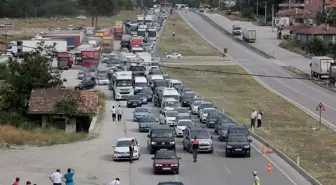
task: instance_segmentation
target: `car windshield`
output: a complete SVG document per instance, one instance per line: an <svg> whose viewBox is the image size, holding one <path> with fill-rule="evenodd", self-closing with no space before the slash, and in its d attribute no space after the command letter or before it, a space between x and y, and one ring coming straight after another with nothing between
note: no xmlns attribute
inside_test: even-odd
<svg viewBox="0 0 336 185"><path fill-rule="evenodd" d="M149 75L159 75L163 73L159 70L151 70L150 72L149 70Z"/></svg>
<svg viewBox="0 0 336 185"><path fill-rule="evenodd" d="M102 80L107 80L107 77L100 77L97 79Z"/></svg>
<svg viewBox="0 0 336 185"><path fill-rule="evenodd" d="M233 123L230 119L226 118L220 118L218 122L219 124L232 123Z"/></svg>
<svg viewBox="0 0 336 185"><path fill-rule="evenodd" d="M131 71L146 71L146 68L143 66L132 66L128 69Z"/></svg>
<svg viewBox="0 0 336 185"><path fill-rule="evenodd" d="M207 114L211 112L215 112L217 110L215 109L204 109L204 112L203 113Z"/></svg>
<svg viewBox="0 0 336 185"><path fill-rule="evenodd" d="M207 132L209 131L203 130L192 130L191 133L191 138L197 137L197 139L209 139L210 137L209 133Z"/></svg>
<svg viewBox="0 0 336 185"><path fill-rule="evenodd" d="M179 112L173 111L169 111L167 112L166 113L166 117L177 117L178 113Z"/></svg>
<svg viewBox="0 0 336 185"><path fill-rule="evenodd" d="M211 113L210 114L210 118L214 119L219 117L219 113L217 112L213 112Z"/></svg>
<svg viewBox="0 0 336 185"><path fill-rule="evenodd" d="M178 121L179 120L184 119L190 119L190 116L182 115L181 115L177 116Z"/></svg>
<svg viewBox="0 0 336 185"><path fill-rule="evenodd" d="M178 122L178 126L193 126L193 122L189 120L187 121L180 121Z"/></svg>
<svg viewBox="0 0 336 185"><path fill-rule="evenodd" d="M155 159L175 159L177 158L175 152L173 151L166 150L168 151L157 151L155 155Z"/></svg>
<svg viewBox="0 0 336 185"><path fill-rule="evenodd" d="M180 107L180 103L178 102L174 102L176 101L171 102L167 101L169 102L165 102L165 107Z"/></svg>
<svg viewBox="0 0 336 185"><path fill-rule="evenodd" d="M152 122L150 123L156 122L154 117L142 117L144 118L140 118L139 122Z"/></svg>
<svg viewBox="0 0 336 185"><path fill-rule="evenodd" d="M241 28L239 27L234 27L234 30L241 30Z"/></svg>
<svg viewBox="0 0 336 185"><path fill-rule="evenodd" d="M201 101L195 101L194 104L194 106L199 106L201 103Z"/></svg>
<svg viewBox="0 0 336 185"><path fill-rule="evenodd" d="M137 108L136 107L135 112L140 113L145 113L149 112L149 109L147 108Z"/></svg>
<svg viewBox="0 0 336 185"><path fill-rule="evenodd" d="M140 96L136 95L132 96L131 96L127 99L130 100L140 100Z"/></svg>
<svg viewBox="0 0 336 185"><path fill-rule="evenodd" d="M248 134L248 130L245 128L240 128L236 127L238 128L232 127L234 128L230 128L230 134L242 134L247 135Z"/></svg>
<svg viewBox="0 0 336 185"><path fill-rule="evenodd" d="M137 95L141 97L146 97L148 96L144 93L138 93Z"/></svg>
<svg viewBox="0 0 336 185"><path fill-rule="evenodd" d="M155 86L158 87L166 86L167 82L166 84L166 81L160 81L162 80L158 81L154 81Z"/></svg>
<svg viewBox="0 0 336 185"><path fill-rule="evenodd" d="M191 91L187 92L183 95L187 97L192 97L196 95L194 92L189 92Z"/></svg>
<svg viewBox="0 0 336 185"><path fill-rule="evenodd" d="M152 134L151 137L156 138L161 138L170 137L174 137L173 131L170 129L154 129L156 130L152 130Z"/></svg>
<svg viewBox="0 0 336 185"><path fill-rule="evenodd" d="M143 87L147 86L147 83L143 82L140 83L139 81L137 84L137 82L133 85L136 87Z"/></svg>
<svg viewBox="0 0 336 185"><path fill-rule="evenodd" d="M116 82L116 86L119 87L132 86L132 80L117 80Z"/></svg>
<svg viewBox="0 0 336 185"><path fill-rule="evenodd" d="M180 108L175 110L179 113L189 113L189 110L188 109Z"/></svg>
<svg viewBox="0 0 336 185"><path fill-rule="evenodd" d="M204 108L214 108L214 105L210 103L206 104L201 104L201 107Z"/></svg>
<svg viewBox="0 0 336 185"><path fill-rule="evenodd" d="M183 88L183 85L180 83L177 83L173 84L173 87L177 89L179 89Z"/></svg>
<svg viewBox="0 0 336 185"><path fill-rule="evenodd" d="M247 142L247 137L246 137L242 135L230 135L228 139L229 142Z"/></svg>
<svg viewBox="0 0 336 185"><path fill-rule="evenodd" d="M129 140L125 140L123 141L118 141L116 145L116 147L128 147L130 142Z"/></svg>

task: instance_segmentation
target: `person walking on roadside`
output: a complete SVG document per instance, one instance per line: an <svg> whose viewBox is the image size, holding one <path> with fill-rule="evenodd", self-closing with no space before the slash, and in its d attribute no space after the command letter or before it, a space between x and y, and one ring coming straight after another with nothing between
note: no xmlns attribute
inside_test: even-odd
<svg viewBox="0 0 336 185"><path fill-rule="evenodd" d="M53 185L61 185L62 180L63 176L61 173L61 170L59 169L57 169L56 172L52 173L50 177L48 178L52 181Z"/></svg>
<svg viewBox="0 0 336 185"><path fill-rule="evenodd" d="M257 111L253 110L251 114L251 128L254 128L255 126L255 122L257 115Z"/></svg>
<svg viewBox="0 0 336 185"><path fill-rule="evenodd" d="M257 127L260 128L262 127L262 118L263 114L261 110L259 110L257 117Z"/></svg>
<svg viewBox="0 0 336 185"><path fill-rule="evenodd" d="M120 180L121 179L117 178L116 179L110 182L109 185L120 185Z"/></svg>
<svg viewBox="0 0 336 185"><path fill-rule="evenodd" d="M257 173L258 172L254 171L252 172L254 177L253 181L253 185L260 185L260 180L258 176L257 177Z"/></svg>
<svg viewBox="0 0 336 185"><path fill-rule="evenodd" d="M113 106L111 110L112 114L112 120L115 121L116 117L116 108Z"/></svg>
<svg viewBox="0 0 336 185"><path fill-rule="evenodd" d="M18 176L17 178L16 176L15 181L12 185L19 185L20 178Z"/></svg>
<svg viewBox="0 0 336 185"><path fill-rule="evenodd" d="M194 137L193 141L192 139L192 143L193 157L194 161L192 162L196 162L197 161L197 157L199 148L199 140L197 140L197 137Z"/></svg>
<svg viewBox="0 0 336 185"><path fill-rule="evenodd" d="M129 144L129 162L132 163L133 161L134 146L134 140L133 138Z"/></svg>
<svg viewBox="0 0 336 185"><path fill-rule="evenodd" d="M68 173L64 174L64 179L63 179L66 184L67 185L74 185L74 180L73 178L75 171L74 169L69 168L68 167L67 172Z"/></svg>
<svg viewBox="0 0 336 185"><path fill-rule="evenodd" d="M123 111L120 105L119 105L117 109L117 115L118 121L121 121L123 113Z"/></svg>

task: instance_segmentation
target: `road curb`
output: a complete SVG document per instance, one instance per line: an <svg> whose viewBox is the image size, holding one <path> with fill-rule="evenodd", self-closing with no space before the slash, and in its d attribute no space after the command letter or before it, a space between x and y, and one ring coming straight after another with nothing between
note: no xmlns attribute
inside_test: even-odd
<svg viewBox="0 0 336 185"><path fill-rule="evenodd" d="M206 16L200 13L196 12L195 13L197 14L214 27L223 33L236 42L244 46L254 52L265 58L270 59L276 59L275 57L268 54L261 50L260 50L253 46L247 43L246 42L235 37L229 32L223 28Z"/></svg>
<svg viewBox="0 0 336 185"><path fill-rule="evenodd" d="M336 93L336 89L332 89L332 88L326 86L326 85L319 83L315 80L314 79L310 80L310 75L292 66L283 66L286 70L296 75L299 75L297 76L304 78L308 78L306 79L311 81L309 82L311 82L322 87L331 91L335 93Z"/></svg>

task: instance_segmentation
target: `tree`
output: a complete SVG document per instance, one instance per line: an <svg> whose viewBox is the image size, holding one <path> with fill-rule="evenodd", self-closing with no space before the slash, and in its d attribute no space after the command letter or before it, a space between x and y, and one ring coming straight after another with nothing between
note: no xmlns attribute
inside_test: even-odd
<svg viewBox="0 0 336 185"><path fill-rule="evenodd" d="M315 38L307 42L307 45L306 43L305 48L307 52L315 55L316 56L322 56L326 55L328 51L328 47L327 46L321 39Z"/></svg>
<svg viewBox="0 0 336 185"><path fill-rule="evenodd" d="M91 17L92 22L92 26L98 26L96 25L95 24L95 18L96 20L96 24L98 20L98 16L109 16L113 14L115 9L115 1L111 0L98 0L100 1L92 0L78 0L78 5L86 11Z"/></svg>
<svg viewBox="0 0 336 185"><path fill-rule="evenodd" d="M336 44L331 44L329 48L329 52L335 60L336 58Z"/></svg>

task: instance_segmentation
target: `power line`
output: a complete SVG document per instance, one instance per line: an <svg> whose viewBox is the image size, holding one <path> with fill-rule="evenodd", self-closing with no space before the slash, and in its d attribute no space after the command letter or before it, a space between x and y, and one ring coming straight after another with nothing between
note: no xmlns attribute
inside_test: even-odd
<svg viewBox="0 0 336 185"><path fill-rule="evenodd" d="M294 77L278 76L268 75L254 74L244 73L232 72L222 71L208 70L196 69L188 68L176 67L161 65L161 67L169 68L174 69L187 70L192 71L207 72L223 74L229 75L233 75L250 76L260 77L271 78L289 79L302 80L314 81L312 79L300 77ZM321 82L323 82L322 80Z"/></svg>

